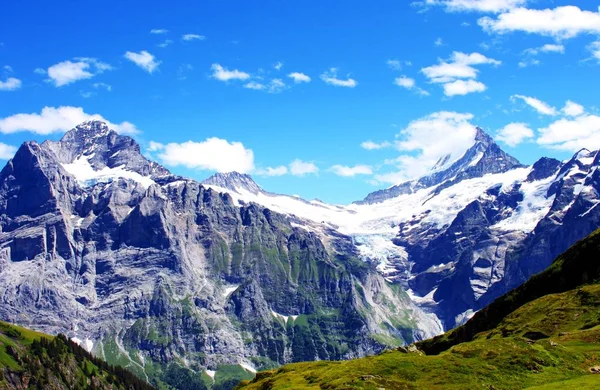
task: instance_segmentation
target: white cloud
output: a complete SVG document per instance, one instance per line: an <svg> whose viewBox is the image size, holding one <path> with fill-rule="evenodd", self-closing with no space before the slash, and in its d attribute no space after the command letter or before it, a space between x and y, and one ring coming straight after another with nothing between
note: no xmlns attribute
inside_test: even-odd
<svg viewBox="0 0 600 390"><path fill-rule="evenodd" d="M34 71L39 74L48 73L49 81L53 82L56 87L59 87L73 83L77 81L91 78L96 75L112 69L111 65L101 62L94 58L80 57L75 59L76 63L69 60L55 64L49 67L46 72L38 68Z"/></svg>
<svg viewBox="0 0 600 390"><path fill-rule="evenodd" d="M289 168L290 173L295 176L304 176L308 174L313 174L318 172L319 168L315 164L311 162L307 162L297 159L290 163Z"/></svg>
<svg viewBox="0 0 600 390"><path fill-rule="evenodd" d="M0 160L7 160L13 157L17 150L17 147L10 145L5 144L1 142L0 143Z"/></svg>
<svg viewBox="0 0 600 390"><path fill-rule="evenodd" d="M27 131L42 135L66 131L85 121L92 120L101 120L107 122L109 127L122 134L134 134L140 132L131 122L111 123L98 114L89 114L84 112L83 108L70 106L61 106L59 107L44 107L40 113L21 113L12 115L4 118L0 118L0 133L9 134L23 131Z"/></svg>
<svg viewBox="0 0 600 390"><path fill-rule="evenodd" d="M588 45L587 48L590 52L591 53L593 58L600 62L600 41L595 41Z"/></svg>
<svg viewBox="0 0 600 390"><path fill-rule="evenodd" d="M448 12L481 12L496 13L509 10L526 4L528 0L425 0L420 3L421 5L430 6L443 6Z"/></svg>
<svg viewBox="0 0 600 390"><path fill-rule="evenodd" d="M289 74L288 73L288 77L293 79L294 81L294 83L298 84L304 82L308 83L309 82L311 81L311 78L307 75L303 73L297 72L293 72Z"/></svg>
<svg viewBox="0 0 600 390"><path fill-rule="evenodd" d="M246 83L244 86L244 88L256 90L263 90L267 87L263 84L255 81L253 81Z"/></svg>
<svg viewBox="0 0 600 390"><path fill-rule="evenodd" d="M157 44L158 47L163 48L167 47L173 43L173 41L169 39L166 40L159 44Z"/></svg>
<svg viewBox="0 0 600 390"><path fill-rule="evenodd" d="M473 114L441 111L429 115L411 122L399 134L394 146L403 153L393 160L387 162L395 165L396 171L375 175L375 180L382 183L398 184L399 182L421 176L427 173L442 157L449 156L450 161L457 159L473 144L476 131L474 125L469 122L473 119Z"/></svg>
<svg viewBox="0 0 600 390"><path fill-rule="evenodd" d="M572 101L568 100L565 105L562 111L564 115L572 117L576 117L583 114L585 110L583 106Z"/></svg>
<svg viewBox="0 0 600 390"><path fill-rule="evenodd" d="M486 87L483 83L475 81L479 71L473 66L480 65L489 65L498 66L502 62L488 57L476 52L469 54L458 52L454 52L448 60L440 60L439 64L423 68L421 71L432 83L438 83L443 84L445 96L464 95L470 93L485 91Z"/></svg>
<svg viewBox="0 0 600 390"><path fill-rule="evenodd" d="M564 45L560 44L546 44L540 47L536 48L525 49L524 53L530 55L536 55L540 53L540 52L547 53L559 53L563 54L565 52L565 48Z"/></svg>
<svg viewBox="0 0 600 390"><path fill-rule="evenodd" d="M429 92L419 87L416 87L416 83L415 80L404 75L403 76L395 78L394 80L394 84L398 86L409 90L413 90L418 94L422 96L428 96Z"/></svg>
<svg viewBox="0 0 600 390"><path fill-rule="evenodd" d="M433 83L446 83L461 78L476 78L477 76L478 70L472 66L476 65L489 64L496 66L500 65L501 61L489 58L479 53L466 54L461 52L453 52L453 53L449 60L442 61L438 64L424 68L421 70Z"/></svg>
<svg viewBox="0 0 600 390"><path fill-rule="evenodd" d="M434 45L439 47L440 45L441 47L444 43L443 44L443 39L438 37L434 42Z"/></svg>
<svg viewBox="0 0 600 390"><path fill-rule="evenodd" d="M542 52L561 53L561 54L565 52L565 48L564 45L560 44L544 44L539 50Z"/></svg>
<svg viewBox="0 0 600 390"><path fill-rule="evenodd" d="M584 148L595 150L600 148L600 116L588 114L583 114L573 118L562 118L552 123L547 127L538 129L539 136L536 143L549 148L574 152Z"/></svg>
<svg viewBox="0 0 600 390"><path fill-rule="evenodd" d="M152 152L159 151L163 149L164 149L164 144L158 142L152 141L150 141L147 150L148 152Z"/></svg>
<svg viewBox="0 0 600 390"><path fill-rule="evenodd" d="M273 68L278 71L282 69L284 64L281 62L279 61L273 65Z"/></svg>
<svg viewBox="0 0 600 390"><path fill-rule="evenodd" d="M583 10L576 6L563 6L552 9L538 9L516 8L509 10L505 13L499 14L496 18L486 17L479 19L478 23L487 33L497 33L501 34L516 31L543 35L561 39L569 39L583 33L597 34L600 33L600 11L596 12Z"/></svg>
<svg viewBox="0 0 600 390"><path fill-rule="evenodd" d="M90 64L83 62L72 62L68 60L54 65L48 68L47 74L57 87L63 86L79 80L93 78L93 74L87 70L90 66Z"/></svg>
<svg viewBox="0 0 600 390"><path fill-rule="evenodd" d="M229 70L220 65L215 63L216 64L212 64L211 69L213 72L211 76L216 79L221 81L240 80L246 80L250 78L250 75L247 73L236 69L232 70Z"/></svg>
<svg viewBox="0 0 600 390"><path fill-rule="evenodd" d="M185 34L183 35L182 36L182 40L187 41L201 40L205 40L206 38L205 36L196 34Z"/></svg>
<svg viewBox="0 0 600 390"><path fill-rule="evenodd" d="M157 29L154 29L150 30L150 33L153 34L164 34L168 33L169 30L161 28Z"/></svg>
<svg viewBox="0 0 600 390"><path fill-rule="evenodd" d="M36 68L35 70L34 68L34 73L42 75L44 75L48 72L44 69L40 68Z"/></svg>
<svg viewBox="0 0 600 390"><path fill-rule="evenodd" d="M387 141L386 141L379 143L374 142L369 140L370 141L365 141L361 143L361 147L367 150L376 150L386 148L393 146L393 144Z"/></svg>
<svg viewBox="0 0 600 390"><path fill-rule="evenodd" d="M529 66L537 66L541 64L541 63L538 59L532 58L528 58L521 60L518 64L518 66L521 68L525 68Z"/></svg>
<svg viewBox="0 0 600 390"><path fill-rule="evenodd" d="M245 84L244 83L244 88L263 91L270 93L277 93L281 92L287 88L287 85L280 79L272 79L269 83L265 84L254 81L251 81Z"/></svg>
<svg viewBox="0 0 600 390"><path fill-rule="evenodd" d="M452 82L444 84L444 94L449 97L459 95L459 96L466 95L470 93L478 93L483 92L487 89L486 85L478 81L472 80L457 80Z"/></svg>
<svg viewBox="0 0 600 390"><path fill-rule="evenodd" d="M503 128L499 130L496 138L499 140L512 147L516 146L521 143L526 139L533 138L534 134L532 130L524 123L510 123Z"/></svg>
<svg viewBox="0 0 600 390"><path fill-rule="evenodd" d="M131 61L149 73L153 73L158 67L161 63L161 61L158 61L155 56L144 50L138 53L127 51L124 55L125 58Z"/></svg>
<svg viewBox="0 0 600 390"><path fill-rule="evenodd" d="M390 68L398 71L402 69L402 63L400 60L394 59L390 59L386 61L386 63L388 66Z"/></svg>
<svg viewBox="0 0 600 390"><path fill-rule="evenodd" d="M348 76L346 79L342 79L338 78L338 72L337 68L330 68L329 70L323 73L320 77L325 83L338 87L345 87L352 88L356 87L358 83L353 79Z"/></svg>
<svg viewBox="0 0 600 390"><path fill-rule="evenodd" d="M22 84L21 80L18 79L13 77L11 77L4 81L0 80L0 91L12 91L20 88Z"/></svg>
<svg viewBox="0 0 600 390"><path fill-rule="evenodd" d="M511 100L521 99L528 105L533 108L539 113L545 115L549 115L553 116L557 114L557 110L553 107L546 103L536 98L527 96L519 95L512 95Z"/></svg>
<svg viewBox="0 0 600 390"><path fill-rule="evenodd" d="M242 173L251 173L254 169L254 155L252 150L245 148L243 144L239 142L230 142L221 138L211 137L202 142L189 141L182 143L171 143L164 145L157 143L149 145L154 150L161 150L158 156L166 165L173 166L182 166L192 169L198 169L222 172L229 172L234 171Z"/></svg>
<svg viewBox="0 0 600 390"><path fill-rule="evenodd" d="M401 87L408 89L412 89L416 84L414 79L408 77L403 75L404 76L399 77L394 80L394 84Z"/></svg>
<svg viewBox="0 0 600 390"><path fill-rule="evenodd" d="M288 173L288 169L287 167L282 165L283 166L273 167L268 167L265 169L260 169L255 172L257 175L264 176L282 176L287 174Z"/></svg>
<svg viewBox="0 0 600 390"><path fill-rule="evenodd" d="M93 84L93 87L97 89L104 89L109 92L112 91L112 86L108 84L102 82L98 82Z"/></svg>
<svg viewBox="0 0 600 390"><path fill-rule="evenodd" d="M328 170L339 176L348 177L353 177L357 175L370 175L374 172L371 167L366 165L356 165L352 167L348 166L338 165L334 165Z"/></svg>
<svg viewBox="0 0 600 390"><path fill-rule="evenodd" d="M4 65L3 68L4 71L8 73L12 73L13 72L13 68L12 67L8 65Z"/></svg>

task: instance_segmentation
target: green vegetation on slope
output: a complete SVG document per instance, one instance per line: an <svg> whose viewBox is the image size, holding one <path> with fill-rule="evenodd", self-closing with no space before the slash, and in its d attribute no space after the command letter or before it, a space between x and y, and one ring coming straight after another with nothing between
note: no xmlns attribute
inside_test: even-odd
<svg viewBox="0 0 600 390"><path fill-rule="evenodd" d="M381 355L341 362L318 362L291 364L278 369L259 373L254 381L242 383L241 388L248 389L516 389L530 388L541 389L575 388L582 389L600 388L600 375L592 374L600 369L600 233L597 231L571 248L557 259L549 269L535 276L525 284L502 297L476 315L466 324L446 334L410 347L385 352ZM415 346L428 352L435 355L426 355Z"/></svg>
<svg viewBox="0 0 600 390"><path fill-rule="evenodd" d="M577 243L556 259L548 269L534 276L524 284L499 298L485 308L476 313L467 323L440 336L417 343L417 347L428 354L437 354L455 345L472 340L478 333L492 329L498 325L506 316L525 304L543 296L570 290L582 285L600 281L600 229Z"/></svg>
<svg viewBox="0 0 600 390"><path fill-rule="evenodd" d="M123 368L112 366L90 354L82 348L62 335L52 337L2 322L0 322L0 389L114 389L149 390L154 388Z"/></svg>

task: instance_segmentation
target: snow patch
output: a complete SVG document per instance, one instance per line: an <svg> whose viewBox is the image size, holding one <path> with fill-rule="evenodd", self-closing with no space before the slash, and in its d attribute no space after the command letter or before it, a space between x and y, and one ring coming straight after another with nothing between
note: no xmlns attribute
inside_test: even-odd
<svg viewBox="0 0 600 390"><path fill-rule="evenodd" d="M83 348L88 352L92 351L94 345L93 341L88 338L85 338L85 340L81 340L80 338L76 337L72 337L71 340L72 341Z"/></svg>
<svg viewBox="0 0 600 390"><path fill-rule="evenodd" d="M216 371L212 370L205 370L205 372L213 381L214 382Z"/></svg>
<svg viewBox="0 0 600 390"><path fill-rule="evenodd" d="M471 309L469 309L464 312L460 314L458 314L455 318L455 322L457 327L462 325L472 318L476 312Z"/></svg>
<svg viewBox="0 0 600 390"><path fill-rule="evenodd" d="M128 179L132 180L140 184L146 189L155 183L149 176L143 176L136 172L126 170L123 165L113 168L105 167L97 171L91 166L89 159L93 157L93 154L86 156L82 156L78 158L70 164L61 164L64 169L70 174L74 176L80 184L87 187L95 185L97 183L109 183L119 178Z"/></svg>
<svg viewBox="0 0 600 390"><path fill-rule="evenodd" d="M231 286L226 286L222 294L224 296L222 297L227 297L231 295L233 292L239 288L239 285L233 285Z"/></svg>
<svg viewBox="0 0 600 390"><path fill-rule="evenodd" d="M251 365L248 363L244 362L240 362L239 365L246 370L254 374L256 374L257 370Z"/></svg>

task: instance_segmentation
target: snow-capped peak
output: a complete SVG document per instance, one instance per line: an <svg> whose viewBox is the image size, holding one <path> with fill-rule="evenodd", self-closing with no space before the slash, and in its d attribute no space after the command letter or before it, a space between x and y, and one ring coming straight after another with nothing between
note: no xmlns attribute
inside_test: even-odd
<svg viewBox="0 0 600 390"><path fill-rule="evenodd" d="M237 172L228 172L226 173L217 173L206 179L201 183L206 185L219 187L231 191L238 193L244 190L253 194L264 193L266 192L254 181L250 175Z"/></svg>
<svg viewBox="0 0 600 390"><path fill-rule="evenodd" d="M356 203L376 203L402 195L411 194L421 189L437 186L443 186L458 182L465 179L480 177L490 173L502 173L518 167L522 167L518 160L504 152L485 131L477 126L473 142L470 147L461 154L453 153L441 157L428 174L419 178L396 185L384 190L377 191L368 195L363 201Z"/></svg>

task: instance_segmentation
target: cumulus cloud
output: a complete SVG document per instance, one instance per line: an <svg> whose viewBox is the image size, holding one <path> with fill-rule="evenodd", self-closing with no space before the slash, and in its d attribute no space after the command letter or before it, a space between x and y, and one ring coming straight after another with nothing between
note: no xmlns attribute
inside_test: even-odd
<svg viewBox="0 0 600 390"><path fill-rule="evenodd" d="M134 134L140 132L131 122L112 123L98 114L89 114L84 112L83 108L70 106L61 106L59 107L44 107L40 113L21 113L12 115L4 118L0 118L0 132L6 134L27 131L42 135L66 131L85 121L92 120L101 120L107 122L109 127L122 134Z"/></svg>
<svg viewBox="0 0 600 390"><path fill-rule="evenodd" d="M479 19L478 23L486 32L502 34L517 31L553 37L559 39L568 39L584 33L595 34L600 33L600 12L581 10L578 6L562 6L551 9L540 9L514 8L500 14L496 18L488 17L484 17Z"/></svg>
<svg viewBox="0 0 600 390"><path fill-rule="evenodd" d="M408 89L412 89L416 84L414 79L408 77L403 75L404 76L399 77L394 80L394 84L401 87Z"/></svg>
<svg viewBox="0 0 600 390"><path fill-rule="evenodd" d="M150 33L153 34L159 34L159 35L168 33L168 30L163 28L157 28L159 29L154 29L150 30Z"/></svg>
<svg viewBox="0 0 600 390"><path fill-rule="evenodd" d="M155 56L144 50L139 53L128 51L124 54L124 57L146 71L150 74L157 70L161 62L157 60Z"/></svg>
<svg viewBox="0 0 600 390"><path fill-rule="evenodd" d="M353 177L357 175L370 175L374 172L371 167L367 165L361 165L349 166L339 165L335 165L331 167L330 166L329 171L339 176L348 177Z"/></svg>
<svg viewBox="0 0 600 390"><path fill-rule="evenodd" d="M449 12L477 12L496 13L506 11L526 4L529 0L425 0L418 3L418 5L425 6L442 6Z"/></svg>
<svg viewBox="0 0 600 390"><path fill-rule="evenodd" d="M295 176L304 176L309 174L313 174L318 173L319 169L314 163L310 162L306 162L299 159L296 159L290 163L289 168L290 173Z"/></svg>
<svg viewBox="0 0 600 390"><path fill-rule="evenodd" d="M303 73L297 72L293 72L289 74L288 73L288 77L292 79L293 79L294 83L298 84L301 83L305 82L307 83L311 81L311 78L307 75Z"/></svg>
<svg viewBox="0 0 600 390"><path fill-rule="evenodd" d="M536 110L540 114L553 116L557 114L557 110L553 107L546 103L536 98L522 95L514 95L510 97L514 102L517 98L523 101L528 105Z"/></svg>
<svg viewBox="0 0 600 390"><path fill-rule="evenodd" d="M106 63L99 61L94 58L81 57L75 59L75 62L69 60L58 63L51 66L45 72L39 68L34 71L41 74L47 73L50 82L53 82L56 87L59 87L73 83L77 81L91 78L96 75L112 69L112 66Z"/></svg>
<svg viewBox="0 0 600 390"><path fill-rule="evenodd" d="M466 95L470 93L481 92L485 91L487 89L486 85L478 81L472 80L457 80L452 82L444 84L444 94L449 97L457 95Z"/></svg>
<svg viewBox="0 0 600 390"><path fill-rule="evenodd" d="M5 81L0 80L0 91L12 91L20 88L22 84L21 80L18 79L13 77L10 77Z"/></svg>
<svg viewBox="0 0 600 390"><path fill-rule="evenodd" d="M536 143L549 148L574 152L579 150L584 147L593 150L600 148L600 116L589 114L582 114L572 118L562 118L555 121L545 128L538 129L539 136Z"/></svg>
<svg viewBox="0 0 600 390"><path fill-rule="evenodd" d="M273 68L278 71L282 69L284 64L281 62L279 61L273 65Z"/></svg>
<svg viewBox="0 0 600 390"><path fill-rule="evenodd" d="M182 143L169 143L165 145L158 143L151 143L148 151L159 151L158 157L165 165L172 166L182 166L192 169L197 169L214 171L219 172L229 172L234 171L242 173L251 173L254 169L254 154L252 150L248 149L240 142L231 142L215 137L211 137L202 142L189 141Z"/></svg>
<svg viewBox="0 0 600 390"><path fill-rule="evenodd" d="M213 72L211 77L216 79L220 81L241 80L246 80L250 78L250 74L236 69L232 70L229 70L220 65L215 63L216 64L212 64L211 69Z"/></svg>
<svg viewBox="0 0 600 390"><path fill-rule="evenodd" d="M185 34L183 35L182 36L182 40L187 41L201 40L205 40L206 38L205 36L197 34Z"/></svg>
<svg viewBox="0 0 600 390"><path fill-rule="evenodd" d="M0 160L7 160L13 157L17 150L18 149L14 146L5 144L5 143L0 142Z"/></svg>
<svg viewBox="0 0 600 390"><path fill-rule="evenodd" d="M461 157L468 148L473 144L476 131L474 125L470 122L473 118L473 114L441 111L413 121L397 135L397 139L394 143L395 148L401 152L400 156L386 162L395 166L395 171L382 173L375 176L375 180L381 183L397 184L403 181L424 175L443 157L448 156L449 162Z"/></svg>
<svg viewBox="0 0 600 390"><path fill-rule="evenodd" d="M358 85L357 81L353 79L348 76L346 79L342 79L338 78L338 68L330 68L329 70L323 73L320 77L325 83L338 87L342 87L353 88Z"/></svg>
<svg viewBox="0 0 600 390"><path fill-rule="evenodd" d="M483 83L475 81L479 71L473 66L484 65L490 65L497 66L501 64L501 61L491 58L476 52L468 54L460 52L454 52L448 60L440 60L438 64L427 67L421 69L421 72L433 83L443 84L445 96L464 95L469 93L485 91L486 87Z"/></svg>
<svg viewBox="0 0 600 390"><path fill-rule="evenodd" d="M534 137L534 132L529 128L527 124L523 123L510 123L498 131L496 139L512 147L516 146L526 140Z"/></svg>
<svg viewBox="0 0 600 390"><path fill-rule="evenodd" d="M568 100L565 105L562 111L566 116L575 117L583 114L585 110L583 106L579 104L572 101Z"/></svg>

